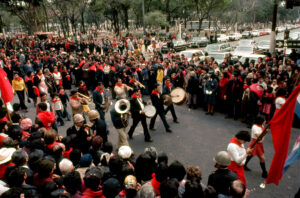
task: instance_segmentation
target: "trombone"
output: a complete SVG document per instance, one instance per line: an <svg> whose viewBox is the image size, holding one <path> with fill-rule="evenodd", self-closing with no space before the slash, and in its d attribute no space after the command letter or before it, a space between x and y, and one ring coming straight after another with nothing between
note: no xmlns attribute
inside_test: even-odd
<svg viewBox="0 0 300 198"><path fill-rule="evenodd" d="M83 94L78 92L78 96L81 98L83 98L87 100L88 102L92 102L92 96L89 97Z"/></svg>

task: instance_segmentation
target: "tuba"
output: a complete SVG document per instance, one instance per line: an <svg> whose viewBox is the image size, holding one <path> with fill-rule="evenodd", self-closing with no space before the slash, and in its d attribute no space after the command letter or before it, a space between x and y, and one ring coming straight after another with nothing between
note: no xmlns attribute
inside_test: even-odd
<svg viewBox="0 0 300 198"><path fill-rule="evenodd" d="M121 114L121 120L124 127L127 127L128 125L128 115L130 108L130 104L129 100L125 99L121 99L116 102L114 107L116 112L120 114Z"/></svg>

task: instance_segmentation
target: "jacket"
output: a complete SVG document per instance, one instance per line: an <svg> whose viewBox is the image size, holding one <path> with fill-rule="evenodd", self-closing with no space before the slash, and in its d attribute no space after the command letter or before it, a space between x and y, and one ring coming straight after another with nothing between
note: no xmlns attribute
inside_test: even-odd
<svg viewBox="0 0 300 198"><path fill-rule="evenodd" d="M83 193L82 197L80 198L105 198L103 194L102 190L96 191L92 191L91 189L87 188Z"/></svg>
<svg viewBox="0 0 300 198"><path fill-rule="evenodd" d="M100 107L103 103L104 105L104 100L103 102L104 99L100 93L96 90L94 90L93 93L93 101L95 104L96 108L102 108ZM104 96L104 91L103 94Z"/></svg>
<svg viewBox="0 0 300 198"><path fill-rule="evenodd" d="M12 86L15 92L16 91L23 91L25 89L26 92L27 90L23 79L19 80L14 80L16 79L12 80Z"/></svg>
<svg viewBox="0 0 300 198"><path fill-rule="evenodd" d="M107 130L105 121L100 118L99 118L94 121L96 121L95 125L94 123L91 129L94 130L92 131L96 130L96 135L98 135L102 137L103 139L103 143L107 142Z"/></svg>
<svg viewBox="0 0 300 198"><path fill-rule="evenodd" d="M121 115L116 112L114 108L112 108L112 110L110 112L112 122L115 128L118 129L124 128L123 121L122 123Z"/></svg>
<svg viewBox="0 0 300 198"><path fill-rule="evenodd" d="M157 112L163 112L164 110L164 102L161 96L161 94L159 94L159 97L156 95L152 93L151 92L150 98L151 96L152 105L156 108Z"/></svg>
<svg viewBox="0 0 300 198"><path fill-rule="evenodd" d="M130 100L130 104L131 108L130 109L131 115L133 119L135 118L139 118L141 116L140 111L143 110L140 105L137 99L138 98L131 98ZM142 100L143 104L145 103Z"/></svg>

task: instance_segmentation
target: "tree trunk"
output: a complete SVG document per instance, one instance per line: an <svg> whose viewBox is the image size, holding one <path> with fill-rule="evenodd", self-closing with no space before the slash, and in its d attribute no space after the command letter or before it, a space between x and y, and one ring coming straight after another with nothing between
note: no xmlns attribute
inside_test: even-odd
<svg viewBox="0 0 300 198"><path fill-rule="evenodd" d="M129 26L128 17L129 19L128 14L128 8L127 7L123 7L124 17L124 21L125 27L128 31L129 30Z"/></svg>
<svg viewBox="0 0 300 198"><path fill-rule="evenodd" d="M171 20L170 5L170 0L166 0L166 12L167 14L166 19L168 23L169 21L169 24ZM166 27L166 32L169 32L169 26Z"/></svg>

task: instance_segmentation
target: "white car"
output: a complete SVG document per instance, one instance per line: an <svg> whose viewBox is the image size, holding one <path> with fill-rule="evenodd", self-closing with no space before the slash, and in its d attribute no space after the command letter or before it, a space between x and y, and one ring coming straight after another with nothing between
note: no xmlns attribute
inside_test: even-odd
<svg viewBox="0 0 300 198"><path fill-rule="evenodd" d="M292 40L300 40L300 32L293 32L289 34L289 38Z"/></svg>
<svg viewBox="0 0 300 198"><path fill-rule="evenodd" d="M260 32L257 30L253 30L251 33L252 36L255 37L260 36Z"/></svg>
<svg viewBox="0 0 300 198"><path fill-rule="evenodd" d="M253 40L240 40L238 44L238 46L254 46L255 45L255 41Z"/></svg>
<svg viewBox="0 0 300 198"><path fill-rule="evenodd" d="M219 64L223 63L225 58L226 58L228 57L230 53L228 52L214 52L207 54L210 56L208 57L213 57L215 61Z"/></svg>
<svg viewBox="0 0 300 198"><path fill-rule="evenodd" d="M205 55L203 51L201 50L184 50L186 51L181 51L179 54L180 56L185 55L183 56L189 60L187 61L190 61L193 55L198 54L199 54L199 58L200 60L204 60L205 59Z"/></svg>
<svg viewBox="0 0 300 198"><path fill-rule="evenodd" d="M233 51L232 55L235 57L238 57L239 58L243 56L249 55L250 54L254 54L254 48L251 46L239 46Z"/></svg>
<svg viewBox="0 0 300 198"><path fill-rule="evenodd" d="M257 49L262 51L265 52L263 51L268 51L270 47L270 40L261 40L263 41L259 41L257 47Z"/></svg>
<svg viewBox="0 0 300 198"><path fill-rule="evenodd" d="M240 40L242 37L243 36L239 33L233 33L228 36L229 38L229 40L233 41L237 40Z"/></svg>
<svg viewBox="0 0 300 198"><path fill-rule="evenodd" d="M218 34L217 37L217 41L220 42L227 42L229 40L228 36L227 36L224 34Z"/></svg>
<svg viewBox="0 0 300 198"><path fill-rule="evenodd" d="M239 61L242 63L244 63L247 57L248 59L249 57L249 62L254 61L256 65L257 63L258 58L260 58L260 57L264 59L266 57L265 55L255 54L248 54L250 55L245 55L240 58Z"/></svg>

